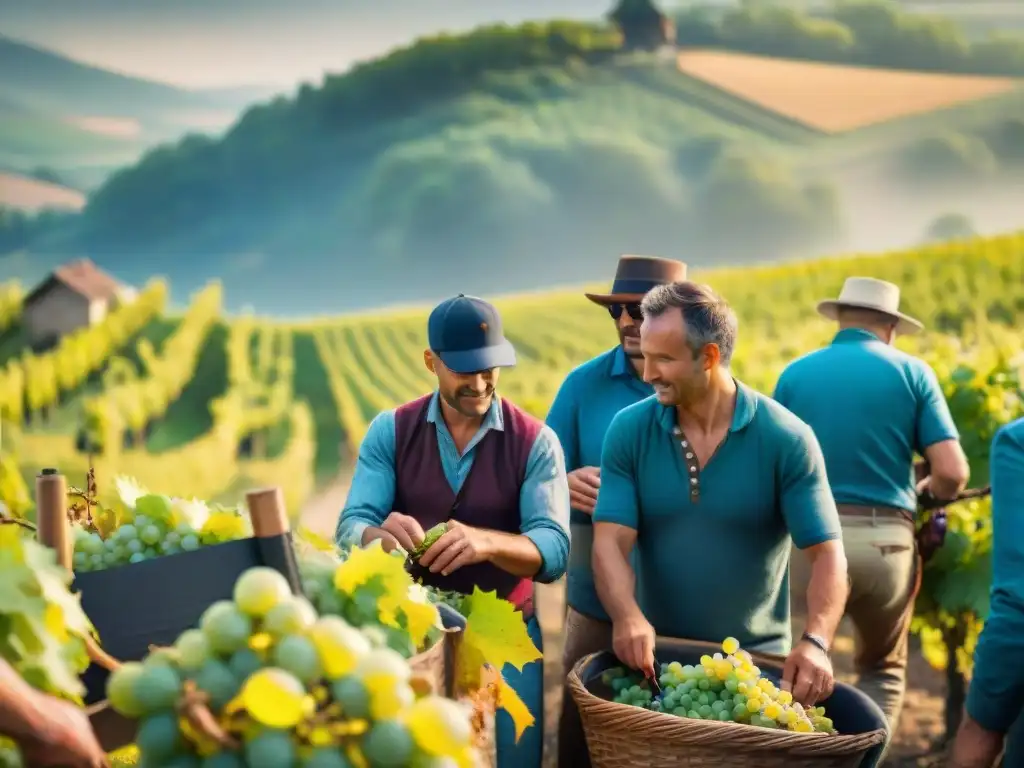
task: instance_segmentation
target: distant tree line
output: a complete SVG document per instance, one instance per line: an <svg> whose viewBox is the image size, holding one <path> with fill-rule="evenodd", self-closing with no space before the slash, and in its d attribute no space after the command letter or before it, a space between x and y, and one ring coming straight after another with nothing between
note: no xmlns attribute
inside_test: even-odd
<svg viewBox="0 0 1024 768"><path fill-rule="evenodd" d="M909 12L896 3L883 0L838 0L829 8L810 11L747 0L739 6L722 10L720 6L694 5L674 13L678 45L694 47L721 47L765 55L877 67L953 73L1017 76L1024 75L1024 36L1004 34L971 41L957 22L947 17Z"/></svg>

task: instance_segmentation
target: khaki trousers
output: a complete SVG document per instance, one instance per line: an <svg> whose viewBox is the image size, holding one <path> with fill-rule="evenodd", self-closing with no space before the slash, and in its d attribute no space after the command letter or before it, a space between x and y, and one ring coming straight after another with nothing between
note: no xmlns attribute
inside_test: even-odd
<svg viewBox="0 0 1024 768"><path fill-rule="evenodd" d="M858 687L878 705L887 718L891 734L895 734L905 693L909 629L919 582L919 565L914 532L910 525L889 518L845 515L840 504L840 516L850 581L850 592L845 611L855 629L855 667L858 674ZM807 614L806 593L810 578L810 566L805 555L794 550L791 561L791 589L793 634L796 639L803 633Z"/></svg>
<svg viewBox="0 0 1024 768"><path fill-rule="evenodd" d="M612 649L612 627L610 623L591 618L567 606L565 625L565 643L563 653L563 678L567 678L572 669L578 661L589 654ZM559 727L558 746L558 768L590 768L591 765L580 715L567 685L563 685L563 697Z"/></svg>

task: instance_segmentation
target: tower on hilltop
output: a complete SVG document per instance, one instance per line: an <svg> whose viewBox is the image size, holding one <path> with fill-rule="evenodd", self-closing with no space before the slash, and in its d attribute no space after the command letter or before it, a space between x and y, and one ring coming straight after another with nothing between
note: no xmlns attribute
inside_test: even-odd
<svg viewBox="0 0 1024 768"><path fill-rule="evenodd" d="M624 49L638 51L655 51L667 45L674 45L676 37L674 22L656 7L652 0L618 0L616 7L609 15L609 19L618 27L622 36Z"/></svg>

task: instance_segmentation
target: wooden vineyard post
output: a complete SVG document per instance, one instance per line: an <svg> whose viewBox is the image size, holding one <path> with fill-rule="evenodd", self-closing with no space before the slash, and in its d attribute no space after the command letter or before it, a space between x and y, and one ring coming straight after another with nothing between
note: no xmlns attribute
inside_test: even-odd
<svg viewBox="0 0 1024 768"><path fill-rule="evenodd" d="M59 563L70 571L72 567L72 543L67 518L67 486L65 477L52 468L46 468L36 477L37 540L55 552Z"/></svg>
<svg viewBox="0 0 1024 768"><path fill-rule="evenodd" d="M246 501L252 524L254 537L265 565L275 568L286 577L294 594L303 595L302 586L295 554L291 539L289 520L286 511L283 494L280 487L249 491L246 495Z"/></svg>

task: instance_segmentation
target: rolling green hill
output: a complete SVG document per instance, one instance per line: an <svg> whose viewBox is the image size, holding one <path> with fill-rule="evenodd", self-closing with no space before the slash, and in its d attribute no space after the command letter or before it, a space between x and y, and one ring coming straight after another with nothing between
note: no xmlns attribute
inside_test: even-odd
<svg viewBox="0 0 1024 768"><path fill-rule="evenodd" d="M873 164L879 185L894 176L922 209L917 230L974 196L991 175L971 176L972 163L1002 169L1002 148L991 141L1022 109L1020 94L872 127L836 138L681 73L670 56L621 53L618 33L602 25L552 21L428 38L285 98L253 107L220 139L197 136L152 151L137 164L116 174L92 196L76 227L61 235L44 232L31 248L38 264L80 250L127 281L141 282L157 258L174 285L188 290L211 275L224 278L229 308L251 303L275 314L320 313L376 304L434 298L455 289L487 293L575 281L589 267L608 264L617 252L653 252L701 264L762 261L822 252L845 243L844 173ZM922 162L901 157L925 141L925 165L974 184L935 200L913 187Z"/></svg>

